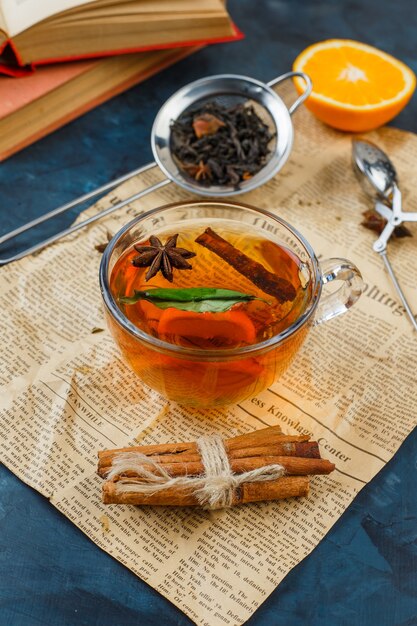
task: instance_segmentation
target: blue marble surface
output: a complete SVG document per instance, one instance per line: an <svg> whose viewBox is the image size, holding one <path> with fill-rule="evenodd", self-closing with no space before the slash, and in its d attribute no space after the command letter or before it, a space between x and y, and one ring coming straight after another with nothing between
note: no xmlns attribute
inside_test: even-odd
<svg viewBox="0 0 417 626"><path fill-rule="evenodd" d="M201 76L223 72L243 73L266 81L288 70L297 53L310 43L330 37L353 38L373 44L401 58L417 72L417 14L415 1L359 0L232 0L228 6L238 26L247 34L244 41L207 48L63 128L0 165L0 233L7 230L152 159L148 140L153 119L162 102L178 87ZM295 568L247 623L252 626L417 626L417 433L412 433L386 468L363 490L327 536L307 559ZM119 626L188 625L192 622L166 600L96 546L38 494L26 486L5 468L0 468L0 626ZM395 126L417 132L417 97L394 122ZM74 211L39 229L40 239L69 224L76 216ZM18 251L17 244L9 246L6 252Z"/></svg>

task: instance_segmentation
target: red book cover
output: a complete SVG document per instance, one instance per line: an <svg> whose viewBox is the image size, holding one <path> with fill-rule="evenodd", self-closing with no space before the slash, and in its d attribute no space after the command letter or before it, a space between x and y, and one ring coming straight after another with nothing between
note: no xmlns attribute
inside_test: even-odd
<svg viewBox="0 0 417 626"><path fill-rule="evenodd" d="M233 23L232 25L233 34L231 36L200 40L191 40L165 44L159 44L114 50L94 54L90 54L43 59L34 63L24 64L12 39L8 39L0 45L0 74L13 77L18 77L27 76L33 73L37 67L57 63L110 56L157 50L188 47L200 47L207 44L222 43L243 39L244 35Z"/></svg>

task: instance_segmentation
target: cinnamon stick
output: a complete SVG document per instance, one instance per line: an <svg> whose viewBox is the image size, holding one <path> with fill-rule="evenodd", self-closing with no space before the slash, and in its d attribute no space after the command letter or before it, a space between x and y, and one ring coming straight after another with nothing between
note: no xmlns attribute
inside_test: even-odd
<svg viewBox="0 0 417 626"><path fill-rule="evenodd" d="M326 459L322 459L280 456L254 456L256 457L230 459L230 465L231 469L234 473L239 474L261 468L268 465L280 464L285 470L286 474L291 475L306 475L329 474L334 470L335 465ZM193 462L171 463L164 463L162 468L169 473L171 477L190 476L199 476L204 474L204 465L200 460ZM119 477L135 477L137 474L133 471L126 471ZM143 467L147 470L154 472L154 465L144 463ZM100 470L99 475L104 477L108 471ZM117 476L113 480L118 481Z"/></svg>
<svg viewBox="0 0 417 626"><path fill-rule="evenodd" d="M291 449L287 444L298 444L294 451L294 456L302 456L321 457L316 442L308 442L310 436L304 435L283 435L280 427L273 426L236 436L225 440L224 444L229 457L237 456L237 451L245 450L244 456L256 456L258 453L248 454L251 448L269 447L269 456L280 455L287 455ZM174 456L182 461L198 460L200 456L196 442L188 442L184 443L177 443L157 444L145 446L134 446L110 450L106 450L98 452L99 460L99 473L104 473L111 465L115 455L124 452L139 452L147 456L151 456L162 463L162 456ZM311 443L311 445L303 447L303 444ZM194 460L191 455L196 455ZM186 458L189 454L190 458Z"/></svg>
<svg viewBox="0 0 417 626"><path fill-rule="evenodd" d="M262 501L304 496L308 495L309 485L309 477L301 476L283 477L273 481L245 483L235 491L233 498L233 505ZM172 506L195 506L199 504L191 489L174 487L168 488L153 494L146 495L132 492L118 493L117 483L108 480L103 486L103 503L109 504L153 505Z"/></svg>
<svg viewBox="0 0 417 626"><path fill-rule="evenodd" d="M296 296L296 290L292 284L287 280L274 274L266 269L263 265L249 257L220 236L209 227L202 234L197 237L195 241L214 253L225 261L237 271L266 293L273 296L281 303L294 300Z"/></svg>
<svg viewBox="0 0 417 626"><path fill-rule="evenodd" d="M225 439L225 444L230 449L234 448L259 446L272 441L308 441L309 437L305 435L284 435L280 426L276 425L253 431ZM97 453L100 459L112 453L124 451L131 451L139 448L142 453L148 455L156 454L175 453L189 451L197 451L197 446L194 440L190 442L184 442L157 444L100 451Z"/></svg>
<svg viewBox="0 0 417 626"><path fill-rule="evenodd" d="M264 446L251 448L233 449L228 452L229 459L238 459L250 457L285 456L312 458L320 458L320 454L317 442L300 442L292 443L278 443L271 446ZM176 454L146 455L154 461L163 465L175 463L185 463L200 462L200 457L199 453L195 453L183 451ZM98 472L100 476L104 476L111 468L113 459L117 453L115 453L111 456L107 456L99 460ZM143 453L141 447L132 447L122 451Z"/></svg>
<svg viewBox="0 0 417 626"><path fill-rule="evenodd" d="M283 434L281 428L278 426L272 426L236 436L225 440L225 445L227 450L255 447L276 443L293 442L302 442L307 441L311 438L307 435L289 435Z"/></svg>
<svg viewBox="0 0 417 626"><path fill-rule="evenodd" d="M233 504L308 495L308 475L321 474L329 474L335 467L333 463L321 458L317 442L309 441L308 435L284 435L279 426L273 426L227 439L223 442L226 450L231 470L237 476L272 465L279 465L283 467L286 475L276 479L251 482L242 475L242 484L236 488L233 497ZM106 450L99 453L98 474L103 477L107 476L119 454L137 452L150 459L140 466L153 474L158 474L155 462L165 470L170 479L185 477L189 485L165 487L147 494L141 493L140 487L146 480L140 472L130 467L103 484L103 502L107 503L194 506L199 504L194 494L194 477L203 477L206 471L196 442L187 442L156 445L128 447L115 450ZM129 487L125 485L127 478Z"/></svg>

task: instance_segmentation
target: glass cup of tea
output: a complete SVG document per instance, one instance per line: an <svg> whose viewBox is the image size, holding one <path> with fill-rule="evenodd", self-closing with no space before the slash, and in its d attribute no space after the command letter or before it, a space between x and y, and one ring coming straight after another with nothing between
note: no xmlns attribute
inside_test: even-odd
<svg viewBox="0 0 417 626"><path fill-rule="evenodd" d="M152 210L134 219L115 235L104 252L100 268L100 283L108 325L126 361L144 383L172 401L196 407L212 407L237 403L262 391L279 378L290 364L312 327L347 311L359 298L363 289L361 273L349 260L335 258L319 262L311 246L297 230L280 218L265 210L227 201L193 201L173 204ZM341 281L337 289L327 289L327 283Z"/></svg>

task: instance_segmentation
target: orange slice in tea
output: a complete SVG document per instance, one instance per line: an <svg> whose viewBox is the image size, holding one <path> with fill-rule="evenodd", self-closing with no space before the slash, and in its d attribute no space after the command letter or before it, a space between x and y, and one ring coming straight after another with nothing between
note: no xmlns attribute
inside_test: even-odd
<svg viewBox="0 0 417 626"><path fill-rule="evenodd" d="M146 332L156 335L158 330L159 319L161 315L161 310L154 305L155 304L142 300L134 305L129 305L128 318L134 325Z"/></svg>
<svg viewBox="0 0 417 626"><path fill-rule="evenodd" d="M198 338L208 340L217 340L218 343L227 347L231 344L250 344L255 342L256 338L255 326L250 319L243 311L231 310L221 313L213 313L207 312L201 313L197 313L189 311L183 311L173 308L168 308L162 313L158 327L158 333L160 337L170 335L176 335L185 339L192 338Z"/></svg>
<svg viewBox="0 0 417 626"><path fill-rule="evenodd" d="M361 132L376 128L386 123L398 114L405 106L413 94L416 83L416 77L410 68L392 56L374 47L352 40L333 39L320 42L307 47L294 61L293 70L306 72L311 77L313 84L313 91L305 104L318 118L333 127L346 131ZM299 92L304 91L304 82L299 78L294 78L295 86Z"/></svg>

